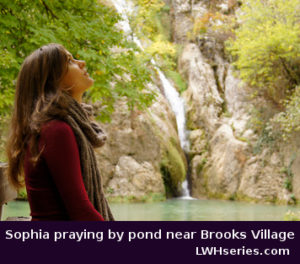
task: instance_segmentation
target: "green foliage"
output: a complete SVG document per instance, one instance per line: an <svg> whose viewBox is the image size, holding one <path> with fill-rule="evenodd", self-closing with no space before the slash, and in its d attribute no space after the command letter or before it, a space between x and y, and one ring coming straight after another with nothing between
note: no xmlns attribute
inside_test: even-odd
<svg viewBox="0 0 300 264"><path fill-rule="evenodd" d="M158 35L154 37L154 41L145 49L145 52L149 54L150 57L155 57L157 61L158 59L160 63L159 63L162 68L174 68L174 66L176 66L174 59L176 56L176 49L173 43L172 43L168 41L164 40L163 35Z"/></svg>
<svg viewBox="0 0 300 264"><path fill-rule="evenodd" d="M173 70L170 70L166 71L166 73L167 77L173 80L176 88L179 92L180 93L181 93L187 89L187 85L185 81L183 80L181 76L177 71Z"/></svg>
<svg viewBox="0 0 300 264"><path fill-rule="evenodd" d="M166 4L161 0L134 0L135 8L135 12L131 14L131 26L133 30L141 40L146 38L154 41L155 36L162 33L163 29L164 30L160 23L159 19L159 15L164 11L169 11L163 8Z"/></svg>
<svg viewBox="0 0 300 264"><path fill-rule="evenodd" d="M188 37L189 39L194 41L198 38L202 38L200 37L206 35L212 36L216 39L218 39L222 41L225 41L231 34L232 28L235 22L234 16L230 15L226 15L216 11L210 10L203 15L204 16L196 17L193 22L193 27L192 31L188 33Z"/></svg>
<svg viewBox="0 0 300 264"><path fill-rule="evenodd" d="M275 116L272 120L274 126L278 125L280 130L282 131L282 136L284 140L288 140L292 133L295 132L300 131L300 86L297 86L294 92L288 99L284 100L285 108L286 108L284 112L281 112Z"/></svg>
<svg viewBox="0 0 300 264"><path fill-rule="evenodd" d="M20 190L19 191L17 197L18 200L27 200L28 199L27 196L27 192L25 188L24 188Z"/></svg>
<svg viewBox="0 0 300 264"><path fill-rule="evenodd" d="M300 221L300 212L293 212L289 211L285 214L284 219L284 221Z"/></svg>
<svg viewBox="0 0 300 264"><path fill-rule="evenodd" d="M7 135L8 131L9 123L10 119L5 115L0 115L0 162L6 162L7 160L6 154L4 150L5 150L5 144L6 140L5 139Z"/></svg>
<svg viewBox="0 0 300 264"><path fill-rule="evenodd" d="M284 167L281 169L281 173L285 174L286 177L284 183L284 187L290 192L294 191L293 190L293 181L294 173L292 171L292 166L296 158L296 154L295 152L292 156L290 161L287 167ZM292 196L291 199L295 201L295 197Z"/></svg>
<svg viewBox="0 0 300 264"><path fill-rule="evenodd" d="M180 74L176 71L178 55L180 51L180 47L171 42L171 24L170 7L165 4L163 0L134 0L135 7L134 12L130 14L130 23L134 32L146 47L145 50L145 56L149 59L154 58L159 68L167 73L168 77L173 80L179 90L185 89L182 78L181 79Z"/></svg>
<svg viewBox="0 0 300 264"><path fill-rule="evenodd" d="M265 123L266 121L263 115L264 109L263 107L258 108L254 107L253 106L249 112L249 114L251 117L247 124L247 128L249 128L253 129L255 133L260 133L263 129L265 127Z"/></svg>
<svg viewBox="0 0 300 264"><path fill-rule="evenodd" d="M101 4L96 0L69 0L61 1L39 0L1 0L0 5L0 33L1 37L0 48L0 114L10 112L13 100L15 80L21 64L25 57L40 46L51 42L62 43L75 57L86 61L90 74L95 80L94 87L87 92L87 97L93 101L100 101L102 106L101 121L107 120L113 110L113 105L116 99L123 96L127 97L129 107L137 107L142 108L150 105L155 96L153 92L144 91L145 85L151 81L151 73L146 66L150 63L142 56L137 54L138 49L135 44L126 40L121 32L114 26L121 18L113 9Z"/></svg>
<svg viewBox="0 0 300 264"><path fill-rule="evenodd" d="M300 62L299 58L300 46L300 27L299 20L300 2L297 0L275 0L269 1L263 0L248 0L243 2L239 18L241 21L240 27L235 30L235 38L231 39L227 44L227 49L233 56L235 67L239 70L241 79L258 89L259 91L268 96L278 103L288 92L293 90L296 85L300 84Z"/></svg>
<svg viewBox="0 0 300 264"><path fill-rule="evenodd" d="M277 133L273 131L271 126L269 126L265 125L262 130L258 139L253 147L253 154L255 155L261 153L262 149L266 147L273 149L277 146L278 139L279 137Z"/></svg>
<svg viewBox="0 0 300 264"><path fill-rule="evenodd" d="M202 171L204 167L207 162L207 159L206 158L202 158L201 162L197 165L196 170L196 174L199 175L200 175L200 174Z"/></svg>

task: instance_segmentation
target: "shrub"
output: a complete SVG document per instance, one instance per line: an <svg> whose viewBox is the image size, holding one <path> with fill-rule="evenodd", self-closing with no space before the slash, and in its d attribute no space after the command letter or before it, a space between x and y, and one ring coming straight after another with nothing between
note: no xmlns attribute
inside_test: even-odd
<svg viewBox="0 0 300 264"><path fill-rule="evenodd" d="M264 93L278 103L290 93L292 93L295 87L300 84L300 60L299 56L300 48L300 29L299 18L300 4L298 0L274 0L270 1L264 0L248 0L243 2L239 18L241 22L240 26L234 31L236 37L227 42L227 48L233 57L235 67L239 70L239 74L241 78L263 94Z"/></svg>

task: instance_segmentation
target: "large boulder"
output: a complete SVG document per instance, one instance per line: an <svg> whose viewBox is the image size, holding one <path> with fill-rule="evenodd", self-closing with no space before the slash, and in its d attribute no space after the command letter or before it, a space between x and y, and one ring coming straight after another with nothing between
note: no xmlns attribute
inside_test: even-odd
<svg viewBox="0 0 300 264"><path fill-rule="evenodd" d="M281 170L281 166L283 166L283 163L280 157L280 154L276 152L274 153L267 149L264 149L262 153L258 155L252 157L246 162L244 170L241 176L241 180L239 188L237 193L237 197L241 199L257 201L284 203L290 202L290 196L287 189L284 186L285 177Z"/></svg>
<svg viewBox="0 0 300 264"><path fill-rule="evenodd" d="M203 163L203 156L197 156L193 159L193 163L192 165L197 167L192 169L193 172L192 177L192 193L195 197L202 196L203 192L202 187L211 197L216 197L229 198L234 196L239 186L244 165L247 159L247 144L235 139L232 130L229 125L223 124L216 132L210 142L211 151L208 160L205 159L205 163ZM201 182L202 184L197 184L197 181ZM200 170L201 164L203 164Z"/></svg>
<svg viewBox="0 0 300 264"><path fill-rule="evenodd" d="M139 197L141 197L153 192L160 192L162 195L175 196L179 194L181 190L181 184L185 177L187 169L187 164L184 153L181 149L176 127L176 119L166 99L157 88L155 88L158 95L157 99L147 111L129 111L125 100L121 100L116 103L111 123L101 124L109 137L105 145L97 151L97 157L100 169L103 179L104 188L108 196L125 196L129 195ZM127 187L124 185L118 185L118 181L125 182L124 178L128 182L134 179L134 182ZM132 174L128 174L127 166L132 169L132 173L138 172L136 177ZM151 189L148 183L157 180L157 186L153 183ZM160 188L163 181L165 189Z"/></svg>
<svg viewBox="0 0 300 264"><path fill-rule="evenodd" d="M145 161L139 164L136 160L129 156L121 156L117 164L114 169L114 176L112 180L108 182L107 188L109 191L110 196L115 197L125 196L126 197L135 197L138 199L143 197L148 194L155 193L164 194L165 190L163 180L160 173L155 169L151 163Z"/></svg>

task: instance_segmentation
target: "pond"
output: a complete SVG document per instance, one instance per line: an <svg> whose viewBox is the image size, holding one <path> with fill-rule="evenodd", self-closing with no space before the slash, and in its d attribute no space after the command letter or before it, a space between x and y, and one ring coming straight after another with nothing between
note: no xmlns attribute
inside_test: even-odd
<svg viewBox="0 0 300 264"><path fill-rule="evenodd" d="M145 203L111 203L110 205L116 220L129 221L148 221L218 221L280 221L284 219L284 215L289 211L294 212L300 212L300 206L269 205L267 204L256 204L234 201L210 200L197 200L169 199L163 202ZM21 201L13 201L4 206L3 211L2 219L14 216L29 216L29 206L27 202Z"/></svg>

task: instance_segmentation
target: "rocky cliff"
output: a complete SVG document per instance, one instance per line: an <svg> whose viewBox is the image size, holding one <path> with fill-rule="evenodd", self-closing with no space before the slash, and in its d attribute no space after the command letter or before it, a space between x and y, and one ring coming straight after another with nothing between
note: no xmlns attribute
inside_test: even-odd
<svg viewBox="0 0 300 264"><path fill-rule="evenodd" d="M176 196L180 194L181 188L181 184L185 177L187 169L187 165L184 154L180 146L176 128L176 122L174 114L170 109L170 106L158 88L153 86L158 94L156 102L150 108L143 112L135 111L129 111L125 101L119 101L115 106L116 110L112 117L112 122L108 124L103 124L104 129L108 135L108 141L104 146L97 151L99 164L104 180L104 185L107 195L112 198L123 198L131 200L142 200L155 198L163 198L167 196Z"/></svg>
<svg viewBox="0 0 300 264"><path fill-rule="evenodd" d="M183 93L186 103L186 111L190 132L191 150L190 154L191 160L191 189L193 197L212 197L228 199L235 199L279 202L286 203L299 199L300 179L298 144L299 140L294 139L295 143L289 146L283 145L275 147L270 144L263 144L264 140L263 135L258 135L248 126L252 119L251 110L254 104L261 104L270 110L272 106L265 99L255 103L249 95L247 87L234 76L233 69L225 55L223 39L213 34L203 34L192 40L189 36L196 18L211 12L211 2L214 2L214 11L226 14L233 13L238 7L238 1L199 1L173 0L172 4L173 12L173 32L174 40L183 46L183 51L178 62L178 70L185 78L188 84L188 89ZM293 188L286 188L289 181ZM254 151L255 147L260 151Z"/></svg>
<svg viewBox="0 0 300 264"><path fill-rule="evenodd" d="M277 144L272 136L267 133L259 134L249 125L254 118L252 111L257 105L265 106L266 112L274 112L273 105L263 98L252 99L248 87L237 78L224 49L224 41L226 37L215 34L203 33L194 38L190 37L196 19L204 17L212 10L221 14L234 15L239 7L239 1L231 0L226 1L188 0L171 0L166 3L171 7L170 12L172 19L172 34L174 42L183 48L178 60L178 71L184 77L188 88L181 94L186 103L187 126L189 130L190 150L188 154L190 171L189 180L192 196L198 198L205 197L283 203L291 203L300 198L300 169L299 136L295 135L291 145ZM129 112L124 101L118 102L111 123L103 125L108 134L108 143L98 151L98 159L104 179L104 184L107 194L112 197L134 197L138 200L153 194L159 194L163 197L179 195L182 182L186 176L187 166L185 156L180 147L176 125L175 117L163 94L157 87L153 87L158 93L158 100L145 112Z"/></svg>

